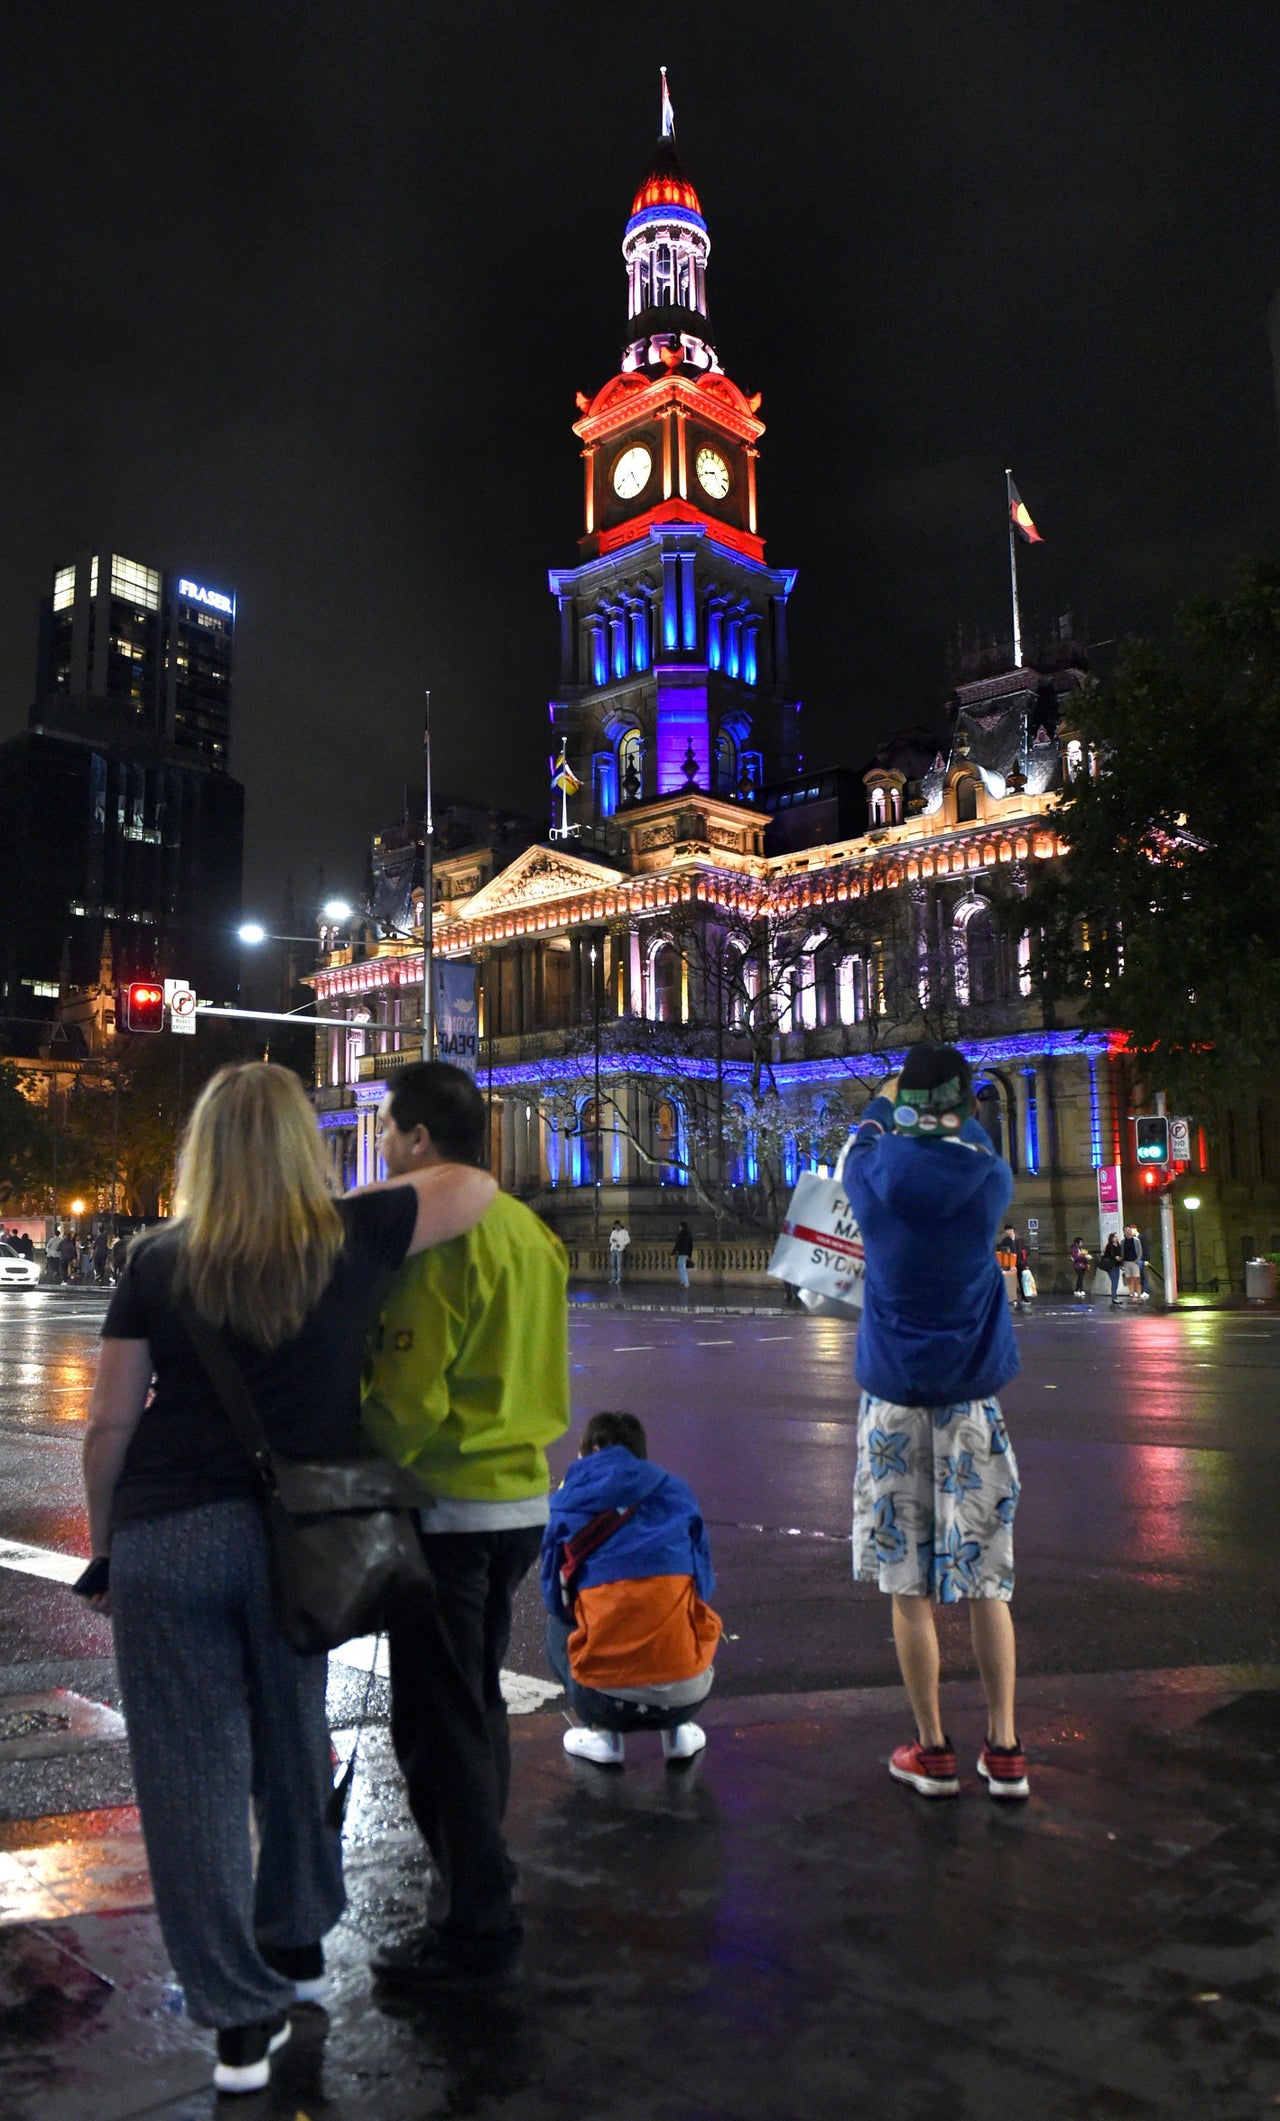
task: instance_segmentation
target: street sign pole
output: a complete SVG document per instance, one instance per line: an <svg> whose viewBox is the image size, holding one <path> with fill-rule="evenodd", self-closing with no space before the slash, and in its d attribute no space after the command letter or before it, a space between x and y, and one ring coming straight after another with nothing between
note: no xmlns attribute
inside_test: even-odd
<svg viewBox="0 0 1280 2121"><path fill-rule="evenodd" d="M1161 1242L1166 1304L1176 1304L1178 1299L1177 1263L1173 1197L1171 1188L1166 1187L1160 1199ZM1157 1116L1165 1116L1167 1109L1165 1092L1156 1092L1155 1103Z"/></svg>

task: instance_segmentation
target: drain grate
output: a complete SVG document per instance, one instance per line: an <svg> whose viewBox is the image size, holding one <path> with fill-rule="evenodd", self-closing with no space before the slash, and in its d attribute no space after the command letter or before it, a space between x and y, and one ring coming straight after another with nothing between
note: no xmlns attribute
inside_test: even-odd
<svg viewBox="0 0 1280 2121"><path fill-rule="evenodd" d="M68 1731L71 1727L71 1719L69 1715L41 1708L29 1708L0 1714L0 1744L35 1736Z"/></svg>

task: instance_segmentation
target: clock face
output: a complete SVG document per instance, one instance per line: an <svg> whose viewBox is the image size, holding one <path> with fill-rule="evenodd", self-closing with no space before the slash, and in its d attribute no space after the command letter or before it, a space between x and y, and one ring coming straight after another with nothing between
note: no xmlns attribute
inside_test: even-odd
<svg viewBox="0 0 1280 2121"><path fill-rule="evenodd" d="M705 492L712 498L722 500L727 496L730 485L730 474L728 465L719 453L707 446L697 452L695 463L696 475Z"/></svg>
<svg viewBox="0 0 1280 2121"><path fill-rule="evenodd" d="M634 445L623 452L614 465L612 479L614 490L620 499L631 500L641 494L649 481L652 469L652 459L649 449L642 445Z"/></svg>

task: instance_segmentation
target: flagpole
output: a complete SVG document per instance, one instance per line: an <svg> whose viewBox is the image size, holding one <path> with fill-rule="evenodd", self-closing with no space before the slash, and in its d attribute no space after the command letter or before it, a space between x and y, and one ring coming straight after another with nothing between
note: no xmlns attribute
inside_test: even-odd
<svg viewBox="0 0 1280 2121"><path fill-rule="evenodd" d="M1013 516L1012 468L1006 467L1009 550L1011 586L1014 667L1022 668L1021 632L1016 553L1016 531Z"/></svg>
<svg viewBox="0 0 1280 2121"><path fill-rule="evenodd" d="M424 750L425 782L423 875L423 975L422 998L422 1059L429 1062L434 1059L433 982L433 822L431 769L430 688L425 692Z"/></svg>

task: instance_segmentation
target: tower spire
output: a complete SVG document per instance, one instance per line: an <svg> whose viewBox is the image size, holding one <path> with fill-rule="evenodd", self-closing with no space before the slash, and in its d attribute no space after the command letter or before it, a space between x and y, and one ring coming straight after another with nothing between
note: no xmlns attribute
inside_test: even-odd
<svg viewBox="0 0 1280 2121"><path fill-rule="evenodd" d="M628 272L630 339L622 362L623 370L660 373L675 360L697 370L718 370L720 365L709 335L704 272L711 244L696 190L685 174L676 152L674 115L665 67L661 68L661 137L646 174L636 194L622 244Z"/></svg>

